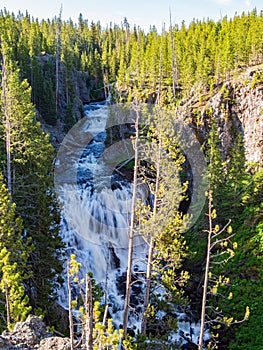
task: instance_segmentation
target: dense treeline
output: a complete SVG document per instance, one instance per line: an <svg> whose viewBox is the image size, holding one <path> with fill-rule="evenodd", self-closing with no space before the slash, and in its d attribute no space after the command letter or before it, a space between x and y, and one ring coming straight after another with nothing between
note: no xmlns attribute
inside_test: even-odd
<svg viewBox="0 0 263 350"><path fill-rule="evenodd" d="M261 349L262 338L256 330L261 322L262 305L260 301L262 288L262 218L263 195L262 168L254 169L255 164L248 167L246 163L241 132L231 146L231 149L227 157L222 152L222 145L214 119L211 123L211 130L206 149L210 188L213 192L213 207L217 209L214 221L218 228L214 230L215 234L231 222L231 235L236 249L232 250L230 241L221 244L230 255L231 259L227 258L225 254L217 253L217 246L213 246L210 253L217 258L221 256L222 260L220 264L216 263L212 264L209 280L211 284L208 294L208 304L210 309L208 313L208 324L215 315L219 315L223 311L227 327L216 326L213 332L219 337L217 347L221 349ZM191 247L197 254L189 263L192 264L201 263L204 258L204 245L207 237L201 229L208 228L204 222L205 218L201 216L199 223L194 229L187 233ZM244 315L244 310L247 305L250 309L251 315L245 323L238 324ZM216 287L212 286L216 275L219 276L220 283L216 282ZM223 238L228 236L223 234Z"/></svg>
<svg viewBox="0 0 263 350"><path fill-rule="evenodd" d="M262 45L263 13L257 14L256 10L248 14L243 14L232 19L225 18L217 22L210 20L204 22L195 20L187 28L183 22L181 26L170 26L159 35L154 27L147 33L138 27L131 28L126 18L121 26L111 25L104 30L99 23L89 22L80 15L77 24L70 21L62 22L60 17L41 22L27 15L16 15L1 12L1 31L6 31L7 44L13 48L13 60L19 63L21 77L26 78L32 87L32 99L47 121L52 124L56 123L57 102L57 75L61 72L60 61L65 65L67 73L67 102L69 110L74 92L71 77L71 69L75 69L88 72L90 79L95 79L97 89L104 87L102 83L117 82L118 89L128 94L133 87L137 87L140 91L145 100L151 96L154 101L160 88L167 93L162 98L170 100L173 92L178 97L185 96L194 84L201 89L212 87L221 81L229 78L233 71L245 66L257 64L262 61L263 50ZM42 68L40 57L45 54L57 59L56 65L52 57ZM49 109L45 104L47 97L49 101Z"/></svg>
<svg viewBox="0 0 263 350"><path fill-rule="evenodd" d="M1 137L0 150L1 172L6 180L6 187L1 184L1 219L4 226L1 232L1 251L2 291L1 300L6 299L6 312L2 311L2 319L11 329L13 322L26 318L26 311L31 309L36 313L42 313L46 315L50 309L50 302L55 299L56 291L56 283L61 281L62 266L63 262L61 253L63 245L59 236L60 214L57 201L53 193L53 181L52 164L54 156L54 150L49 141L49 136L44 133L36 119L36 111L31 101L32 95L32 90L27 81L21 77L21 73L14 58L15 47L9 44L9 27L1 28L1 69L0 132ZM23 296L23 291L27 293L27 298ZM30 302L30 307L26 305L26 301Z"/></svg>
<svg viewBox="0 0 263 350"><path fill-rule="evenodd" d="M1 67L0 141L1 183L0 190L1 238L0 248L1 304L9 305L6 310L0 310L4 320L9 325L25 316L31 306L34 312L48 312L47 304L55 297L54 288L60 280L62 269L61 250L63 246L58 235L60 219L58 205L52 191L52 160L55 152L36 119L36 107L46 123L56 126L58 120L64 121L66 131L74 122L73 108L76 91L76 84L73 78L73 70L87 73L87 86L92 89L91 97L97 100L99 90L104 89L106 95L111 83L114 100L132 100L135 96L141 100L174 107L183 98L189 95L193 90L200 92L211 91L221 82L228 79L244 67L263 63L263 12L257 14L256 10L248 14L243 14L232 19L224 18L220 21L193 21L187 28L183 22L181 27L170 25L159 34L153 26L147 34L138 27L131 28L126 18L121 26L111 25L104 30L99 23L90 23L80 15L77 24L57 18L40 22L26 14L14 15L2 10L0 17ZM210 137L205 146L210 175L209 181L213 194L213 204L217 211L216 225L223 228L230 218L238 248L231 260L215 269L216 275L228 274L230 283L218 286L219 292L209 291L208 304L242 319L245 306L250 306L251 314L248 321L232 328L223 327L219 332L219 349L261 349L263 342L260 327L263 309L261 303L263 271L261 266L263 246L262 207L263 198L262 175L259 165L246 166L241 134L234 142L228 155L223 154L216 128L210 115ZM203 231L207 226L205 213L186 236L187 243L191 252L185 261L186 268L192 273L188 289L196 290L196 298L199 303L201 279L206 243L206 236ZM172 246L171 237L177 237L170 222L160 235ZM161 228L158 215L154 215L154 225ZM231 318L227 318L225 324L232 323ZM154 131L158 134L158 120ZM159 251L162 245L158 242ZM221 294L226 296L222 301ZM8 272L12 278L7 278Z"/></svg>

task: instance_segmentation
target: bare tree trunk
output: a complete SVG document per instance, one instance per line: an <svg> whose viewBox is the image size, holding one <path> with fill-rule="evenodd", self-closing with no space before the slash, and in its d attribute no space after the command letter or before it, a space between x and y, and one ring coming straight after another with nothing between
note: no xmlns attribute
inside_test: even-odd
<svg viewBox="0 0 263 350"><path fill-rule="evenodd" d="M150 296L150 292L152 276L152 267L153 261L154 245L155 241L154 232L151 232L152 235L150 239L149 245L148 256L146 276L146 286L144 302L142 324L141 331L143 335L146 335L147 321L147 310L149 302ZM160 167L161 155L162 141L160 140L158 148L158 155L156 167L156 180L154 197L153 212L153 223L155 223L157 215L157 210L158 196L160 184Z"/></svg>
<svg viewBox="0 0 263 350"><path fill-rule="evenodd" d="M106 305L105 308L103 318L103 323L102 321L103 326L106 326L107 317L108 311L108 305Z"/></svg>
<svg viewBox="0 0 263 350"><path fill-rule="evenodd" d="M170 29L169 27L170 35L170 42L172 54L172 81L173 95L175 103L176 101L176 86L177 82L176 65L175 51L174 47L174 43L172 29L172 24L171 13L171 9L170 11Z"/></svg>
<svg viewBox="0 0 263 350"><path fill-rule="evenodd" d="M220 82L221 76L220 61L220 54L218 55L217 70L217 84L221 83Z"/></svg>
<svg viewBox="0 0 263 350"><path fill-rule="evenodd" d="M104 93L106 101L107 101L109 94L109 85L108 72L104 71L103 65L102 67L102 71L103 83Z"/></svg>
<svg viewBox="0 0 263 350"><path fill-rule="evenodd" d="M86 276L86 287L85 306L86 314L85 329L85 333L86 349L89 350L93 350L93 313L92 294L92 286L91 281L87 273Z"/></svg>
<svg viewBox="0 0 263 350"><path fill-rule="evenodd" d="M58 112L59 96L59 72L60 54L61 35L61 20L62 10L62 6L61 4L60 12L58 20L57 34L56 47L56 112Z"/></svg>
<svg viewBox="0 0 263 350"><path fill-rule="evenodd" d="M136 210L136 203L137 187L138 165L138 152L139 130L139 112L137 108L136 112L136 116L135 127L136 132L134 144L134 171L133 192L132 196L131 215L131 220L129 228L128 237L129 242L128 255L128 262L126 282L126 292L124 310L124 319L123 324L124 338L127 335L128 321L130 302L131 287L132 273L133 247L134 249L134 233Z"/></svg>
<svg viewBox="0 0 263 350"><path fill-rule="evenodd" d="M70 262L68 262L67 275L68 296L68 300L69 316L69 322L70 340L70 349L73 350L74 348L74 328L72 310L72 295L70 281Z"/></svg>
<svg viewBox="0 0 263 350"><path fill-rule="evenodd" d="M5 291L6 307L6 321L8 329L9 329L10 325L11 325L10 310L9 295L9 291L7 285L5 285Z"/></svg>
<svg viewBox="0 0 263 350"><path fill-rule="evenodd" d="M198 350L202 350L203 344L204 329L205 321L206 309L207 293L208 285L209 269L210 265L211 249L211 237L213 232L212 219L212 197L211 190L209 190L208 214L209 226L207 242L207 246L206 263L204 281L203 291L202 304L201 316L200 325L200 334L199 339Z"/></svg>
<svg viewBox="0 0 263 350"><path fill-rule="evenodd" d="M35 87L34 76L33 61L33 57L30 57L30 77L31 81L32 95L32 101L34 105L35 103Z"/></svg>
<svg viewBox="0 0 263 350"><path fill-rule="evenodd" d="M147 310L149 302L150 295L150 291L152 274L152 265L154 246L154 239L155 238L151 237L149 246L148 257L147 265L146 278L146 287L144 300L143 311L142 324L141 329L141 333L144 335L146 335L147 322L148 315L147 317Z"/></svg>
<svg viewBox="0 0 263 350"><path fill-rule="evenodd" d="M108 303L108 286L109 274L109 270L110 250L109 241L108 239L107 252L106 269L105 277L104 300L104 304L107 305Z"/></svg>
<svg viewBox="0 0 263 350"><path fill-rule="evenodd" d="M58 112L58 108L59 94L59 55L58 42L57 40L56 55L56 112Z"/></svg>
<svg viewBox="0 0 263 350"><path fill-rule="evenodd" d="M6 146L7 168L7 182L8 190L10 197L11 202L12 200L12 189L11 168L11 127L10 114L8 113L7 88L7 80L6 65L6 61L5 54L6 53L2 52L2 62L3 60L2 67L2 92L3 110L5 126L5 140Z"/></svg>
<svg viewBox="0 0 263 350"><path fill-rule="evenodd" d="M158 91L157 97L156 99L156 103L158 103L160 101L162 89L162 81L163 75L162 58L162 40L161 38L160 53L159 70L159 74Z"/></svg>
<svg viewBox="0 0 263 350"><path fill-rule="evenodd" d="M11 125L10 120L8 115L6 113L6 147L7 165L7 180L8 190L10 197L11 200L12 196L12 187L11 170L11 134L10 136L11 130Z"/></svg>

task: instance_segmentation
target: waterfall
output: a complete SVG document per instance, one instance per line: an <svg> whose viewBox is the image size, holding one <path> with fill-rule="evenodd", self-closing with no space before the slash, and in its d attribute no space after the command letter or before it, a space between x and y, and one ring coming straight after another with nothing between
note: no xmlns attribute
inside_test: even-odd
<svg viewBox="0 0 263 350"><path fill-rule="evenodd" d="M124 297L126 278L129 216L132 193L132 185L124 178L112 174L112 169L107 169L107 164L103 161L103 157L107 152L105 141L107 136L105 130L108 117L108 109L106 103L91 103L84 108L86 116L81 121L78 126L70 131L60 149L56 164L55 179L62 207L61 235L66 246L68 256L73 253L81 264L80 277L83 278L87 272L92 272L96 282L100 284L105 294L105 300L109 307L109 312L114 321L116 327L121 326L123 321ZM176 315L178 319L179 331L171 335L171 341L182 344L189 342L197 343L198 323L194 323L183 311L178 309ZM139 275L146 270L145 260L147 247L142 239L138 237L135 243L133 273ZM130 315L130 323L133 327L135 333L140 330L140 316L141 306L135 294L131 299L137 312ZM67 310L68 302L66 282L59 291L59 303ZM142 284L135 283L134 288L134 294L142 293Z"/></svg>
<svg viewBox="0 0 263 350"><path fill-rule="evenodd" d="M101 286L106 296L110 314L114 317L114 322L117 327L122 324L123 318L125 280L127 265L128 230L129 210L132 193L131 184L115 175L113 180L101 160L101 156L105 150L105 142L106 134L105 130L107 119L107 105L103 103L91 103L85 107L86 117L79 131L82 133L89 132L92 136L88 138L89 143L79 148L74 156L70 153L69 165L61 170L61 159L67 158L68 154L60 154L57 166L57 180L59 184L59 195L63 210L62 212L61 235L66 245L68 255L75 254L78 262L82 265L80 272L81 278L88 272L92 272L94 278ZM145 246L142 240L137 240L135 248L135 258L138 262L133 268L144 272L145 268L141 259L145 256ZM68 303L66 282L59 292L59 303L66 308ZM118 185L112 190L110 185L113 181ZM136 317L137 327L139 329L139 322Z"/></svg>

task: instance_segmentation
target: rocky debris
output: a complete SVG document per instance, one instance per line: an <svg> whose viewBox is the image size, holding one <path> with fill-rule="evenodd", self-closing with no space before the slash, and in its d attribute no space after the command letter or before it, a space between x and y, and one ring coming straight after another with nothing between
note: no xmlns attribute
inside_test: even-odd
<svg viewBox="0 0 263 350"><path fill-rule="evenodd" d="M29 315L25 322L20 322L16 323L13 332L3 331L1 339L4 347L0 346L1 349L30 349L39 343L42 338L52 335L48 331L46 326L42 320L42 319L36 316Z"/></svg>
<svg viewBox="0 0 263 350"><path fill-rule="evenodd" d="M9 343L8 339L4 338L5 337L0 336L0 349L7 350L11 349Z"/></svg>
<svg viewBox="0 0 263 350"><path fill-rule="evenodd" d="M29 315L25 322L20 322L16 323L13 332L4 331L0 337L0 349L3 350L52 350L70 350L70 339L61 337L52 336L47 327L40 317Z"/></svg>

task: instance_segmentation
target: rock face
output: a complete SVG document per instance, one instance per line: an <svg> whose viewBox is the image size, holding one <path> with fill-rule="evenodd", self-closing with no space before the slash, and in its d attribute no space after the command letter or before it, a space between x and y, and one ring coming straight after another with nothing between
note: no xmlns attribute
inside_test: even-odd
<svg viewBox="0 0 263 350"><path fill-rule="evenodd" d="M70 350L70 342L69 338L55 337L49 332L45 324L42 319L36 316L29 315L25 322L18 322L15 326L13 332L4 331L0 337L0 350L16 350L20 349L35 350Z"/></svg>
<svg viewBox="0 0 263 350"><path fill-rule="evenodd" d="M182 102L179 111L194 127L197 131L197 135L201 143L205 142L210 130L209 120L212 116L216 122L224 153L228 154L238 133L242 133L244 142L246 158L249 163L255 163L263 165L263 73L262 66L259 70L255 67L249 69L235 78L219 86L211 93L206 92L200 96L193 95L192 97Z"/></svg>
<svg viewBox="0 0 263 350"><path fill-rule="evenodd" d="M258 162L263 166L263 83L261 83L252 88L248 88L248 86L240 86L240 84L236 86L235 91L236 105L234 106L234 110L242 125L244 133L244 142L246 153L247 160L250 162Z"/></svg>

